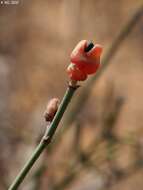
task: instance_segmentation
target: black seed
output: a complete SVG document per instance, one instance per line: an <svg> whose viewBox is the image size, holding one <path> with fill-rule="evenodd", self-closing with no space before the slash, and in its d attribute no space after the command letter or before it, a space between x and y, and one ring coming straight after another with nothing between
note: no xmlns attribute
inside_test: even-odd
<svg viewBox="0 0 143 190"><path fill-rule="evenodd" d="M94 45L90 40L87 44L87 46L86 46L84 51L87 52L89 52L94 46Z"/></svg>

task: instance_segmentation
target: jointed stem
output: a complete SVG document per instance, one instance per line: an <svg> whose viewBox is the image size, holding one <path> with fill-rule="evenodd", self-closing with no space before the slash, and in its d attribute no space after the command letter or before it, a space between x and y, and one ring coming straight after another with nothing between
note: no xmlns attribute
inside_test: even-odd
<svg viewBox="0 0 143 190"><path fill-rule="evenodd" d="M77 88L77 86L75 85L70 85L67 90L65 94L57 112L49 128L45 133L41 141L35 150L33 154L29 160L27 162L12 184L9 188L8 190L17 190L19 186L22 182L26 176L27 174L34 164L39 157L40 155L50 142L54 134L61 119L72 97L74 93Z"/></svg>

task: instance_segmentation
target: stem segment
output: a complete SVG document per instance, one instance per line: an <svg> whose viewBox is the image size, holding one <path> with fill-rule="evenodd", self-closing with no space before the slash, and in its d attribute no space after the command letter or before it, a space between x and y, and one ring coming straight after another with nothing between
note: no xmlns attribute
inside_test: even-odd
<svg viewBox="0 0 143 190"><path fill-rule="evenodd" d="M51 141L52 138L62 117L72 97L74 93L77 88L77 86L75 85L69 85L69 86L65 94L57 112L48 130L47 129L41 141L35 150L33 154L29 160L27 162L21 171L17 176L13 183L11 185L8 190L17 190L20 185L23 181L29 171L32 167L43 151Z"/></svg>

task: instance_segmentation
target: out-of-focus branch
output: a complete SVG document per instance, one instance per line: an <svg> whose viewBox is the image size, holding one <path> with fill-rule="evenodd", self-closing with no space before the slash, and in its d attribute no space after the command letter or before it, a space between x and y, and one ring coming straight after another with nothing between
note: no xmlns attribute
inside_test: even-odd
<svg viewBox="0 0 143 190"><path fill-rule="evenodd" d="M95 146L98 145L99 142L93 146L95 144L91 144L87 152L82 154L82 160L77 158L76 159L72 164L69 170L69 172L59 183L54 186L54 190L63 190L67 188L68 186L72 184L74 180L78 178L79 175L83 170L86 166L86 169L95 170L99 172L99 166L103 165L106 161L106 158L101 157L101 155L96 152L96 150ZM111 188L112 186L117 184L130 177L143 169L143 165L138 164L136 161L130 166L129 166L122 171L121 175L118 176L113 182L114 183L108 183L110 184L105 183L105 188L106 188L108 184L108 188ZM114 151L117 151L120 147L122 143L120 144L121 143L114 145ZM100 170L101 174L103 173ZM110 181L110 178L109 179Z"/></svg>
<svg viewBox="0 0 143 190"><path fill-rule="evenodd" d="M80 145L82 129L81 127L83 127L83 123L82 125L80 121L77 121L76 125L74 129L75 131L74 132L73 145L72 146L73 150L72 150L74 154L78 156L79 152L80 154L80 149L81 145Z"/></svg>
<svg viewBox="0 0 143 190"><path fill-rule="evenodd" d="M90 79L87 84L83 89L80 94L71 108L71 109L66 116L64 122L64 126L70 125L74 120L85 104L89 97L90 96L91 86L93 86L93 83L97 82L97 81L102 75L106 69L107 67L111 62L110 62L112 58L116 53L122 44L128 36L132 31L135 26L139 21L141 17L143 14L143 4L141 7L137 9L137 10L134 14L125 25L121 30L117 36L112 43L109 49L104 57L102 61L102 69L95 75L96 76Z"/></svg>
<svg viewBox="0 0 143 190"><path fill-rule="evenodd" d="M67 175L55 186L55 190L58 189L64 189L72 183L77 177L82 170L83 168L95 170L101 173L99 167L99 166L108 161L107 160L108 148L112 148L112 155L120 146L118 142L119 141L113 140L115 138L110 138L114 136L114 135L112 130L115 125L119 115L123 103L122 98L118 97L114 99L113 87L112 89L111 87L110 92L108 91L108 98L106 98L105 106L107 110L109 106L109 105L106 104L111 104L111 100L110 102L109 99L110 98L115 100L114 103L113 102L114 105L110 111L105 110L106 114L107 113L106 117L103 117L103 121L100 132L97 139L96 137L93 142L90 144L85 152L82 152L79 148L78 150L76 158L69 169L68 175ZM112 142L112 147L106 146L107 142L108 144L108 139L113 141ZM103 154L101 159L101 152L104 152L104 157ZM111 161L111 165L112 167L112 163ZM105 129L108 128L107 130ZM79 133L78 136L79 138ZM117 174L117 169L116 172Z"/></svg>

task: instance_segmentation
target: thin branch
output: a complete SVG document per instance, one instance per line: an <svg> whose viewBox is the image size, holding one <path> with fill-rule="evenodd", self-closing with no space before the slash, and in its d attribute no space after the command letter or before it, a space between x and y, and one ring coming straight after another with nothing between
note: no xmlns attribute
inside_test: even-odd
<svg viewBox="0 0 143 190"><path fill-rule="evenodd" d="M39 144L36 148L30 159L27 161L25 165L15 179L9 188L9 190L17 190L20 185L23 181L27 174L41 154L47 146L49 144L50 144L52 138L55 132L62 117L72 97L74 93L77 88L77 86L72 86L70 84L65 94L57 112L51 123L51 125L47 129L43 137L42 138L41 142Z"/></svg>

